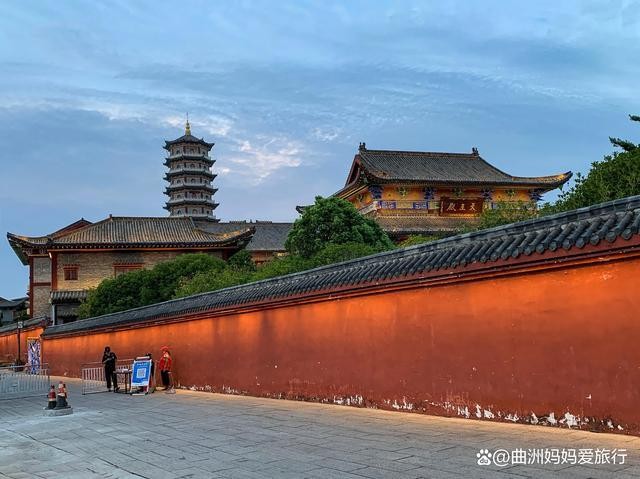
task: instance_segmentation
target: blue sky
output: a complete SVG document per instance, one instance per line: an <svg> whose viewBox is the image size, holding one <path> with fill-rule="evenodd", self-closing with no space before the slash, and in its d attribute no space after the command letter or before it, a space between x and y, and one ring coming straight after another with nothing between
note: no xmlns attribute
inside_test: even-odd
<svg viewBox="0 0 640 479"><path fill-rule="evenodd" d="M4 2L0 9L0 231L34 235L46 234L80 218L99 220L110 214L164 216L163 141L181 136L186 110L191 116L193 133L215 143L218 218L293 220L296 204L309 204L316 194L328 195L341 188L359 141L371 148L466 152L476 145L483 157L509 173L529 176L588 170L589 164L611 151L608 135L638 139L627 113L639 113L640 2L623 1L457 2L371 1L172 2L124 1ZM0 243L0 297L14 297L25 293L29 276L4 238Z"/></svg>

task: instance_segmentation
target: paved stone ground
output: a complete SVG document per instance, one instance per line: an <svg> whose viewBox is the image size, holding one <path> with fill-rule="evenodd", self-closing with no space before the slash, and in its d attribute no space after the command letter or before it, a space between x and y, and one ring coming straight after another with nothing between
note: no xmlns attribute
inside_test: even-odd
<svg viewBox="0 0 640 479"><path fill-rule="evenodd" d="M94 478L329 478L497 478L633 478L640 479L640 438L621 435L597 434L565 429L495 423L298 402L180 391L175 395L156 393L147 397L105 393L81 396L77 380L66 380L71 389L70 401L76 412L71 416L55 418L41 417L45 398L0 401L0 477L23 478L31 477ZM518 448L622 448L627 450L626 465L550 465L478 466L476 454L481 449Z"/></svg>

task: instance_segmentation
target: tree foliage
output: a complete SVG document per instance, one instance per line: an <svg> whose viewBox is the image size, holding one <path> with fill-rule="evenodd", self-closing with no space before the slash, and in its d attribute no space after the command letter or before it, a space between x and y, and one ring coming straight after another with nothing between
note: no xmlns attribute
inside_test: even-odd
<svg viewBox="0 0 640 479"><path fill-rule="evenodd" d="M477 229L485 229L530 219L537 217L537 211L534 203L523 201L506 201L494 203L493 209L484 209L480 216L480 220Z"/></svg>
<svg viewBox="0 0 640 479"><path fill-rule="evenodd" d="M631 152L640 149L640 144L636 144L630 141L617 138L609 137L610 142L615 146L622 148L626 152ZM640 122L640 116L634 115L629 115L630 121Z"/></svg>
<svg viewBox="0 0 640 479"><path fill-rule="evenodd" d="M151 269L130 272L113 279L106 279L99 286L88 293L88 299L79 307L79 317L86 318L120 311L168 300L221 289L232 286L307 270L314 267L351 259L379 252L378 248L360 243L347 243L343 244L328 244L310 259L295 255L289 255L269 261L257 268L249 252L241 251L234 255L226 262L206 254L188 254L182 255L171 261L161 263Z"/></svg>
<svg viewBox="0 0 640 479"><path fill-rule="evenodd" d="M257 270L255 274L252 276L252 280L256 281L284 275L306 270L314 267L314 263L310 259L301 257L296 255L288 255L279 258L275 258L262 264Z"/></svg>
<svg viewBox="0 0 640 479"><path fill-rule="evenodd" d="M430 235L409 235L406 239L399 243L398 247L407 247L416 245L431 242L440 239L438 236Z"/></svg>
<svg viewBox="0 0 640 479"><path fill-rule="evenodd" d="M561 194L556 202L552 204L545 204L541 210L541 214L548 214L580 208L603 202L640 194L640 146L628 141L610 137L611 143L625 150L605 156L602 161L593 162L586 177L578 173L572 186L566 191ZM630 115L631 121L640 121L640 116Z"/></svg>
<svg viewBox="0 0 640 479"><path fill-rule="evenodd" d="M349 242L350 243L336 244L332 243L328 244L311 258L312 266L320 266L327 265L350 260L365 256L371 255L382 251L377 247L361 243Z"/></svg>
<svg viewBox="0 0 640 479"><path fill-rule="evenodd" d="M181 255L171 261L160 263L151 269L135 271L123 274L115 278L102 281L98 287L89 291L87 299L81 306L79 310L79 317L90 317L124 310L168 300L174 297L177 290L181 285L195 277L199 273L223 270L226 266L226 262L207 254L200 253Z"/></svg>
<svg viewBox="0 0 640 479"><path fill-rule="evenodd" d="M173 297L177 298L189 296L196 294L212 291L249 282L252 278L252 273L245 270L235 269L237 268L228 267L221 270L213 270L199 273L189 280L183 282L177 289Z"/></svg>
<svg viewBox="0 0 640 479"><path fill-rule="evenodd" d="M545 204L541 210L542 214L548 214L580 208L607 201L640 194L640 148L633 151L627 151L606 156L603 161L597 161L592 163L590 172L584 177L579 172L571 188L561 194L556 202L552 204Z"/></svg>
<svg viewBox="0 0 640 479"><path fill-rule="evenodd" d="M237 271L248 272L252 272L256 271L256 265L252 258L251 253L243 249L231 256L228 261L228 266L232 269Z"/></svg>
<svg viewBox="0 0 640 479"><path fill-rule="evenodd" d="M393 249L393 244L386 234L374 220L362 216L350 202L336 197L324 198L317 196L313 205L305 209L301 217L296 220L285 244L287 251L292 254L306 258L310 258L329 244L361 243L371 246L378 250Z"/></svg>

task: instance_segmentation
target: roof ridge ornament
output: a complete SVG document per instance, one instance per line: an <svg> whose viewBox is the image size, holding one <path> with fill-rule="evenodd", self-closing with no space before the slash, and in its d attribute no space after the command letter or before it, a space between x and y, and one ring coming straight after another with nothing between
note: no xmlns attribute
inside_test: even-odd
<svg viewBox="0 0 640 479"><path fill-rule="evenodd" d="M358 150L361 151L365 151L366 149L366 143L364 142L360 142L359 145Z"/></svg>
<svg viewBox="0 0 640 479"><path fill-rule="evenodd" d="M185 135L191 135L190 123L189 122L188 111L186 114L186 115Z"/></svg>
<svg viewBox="0 0 640 479"><path fill-rule="evenodd" d="M477 147L472 147L472 154L475 156L479 156L479 152Z"/></svg>

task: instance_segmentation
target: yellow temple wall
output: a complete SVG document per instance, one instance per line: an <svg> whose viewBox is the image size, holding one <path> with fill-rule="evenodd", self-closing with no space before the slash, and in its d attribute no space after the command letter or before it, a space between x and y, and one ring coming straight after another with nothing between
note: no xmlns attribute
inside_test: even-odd
<svg viewBox="0 0 640 479"><path fill-rule="evenodd" d="M77 290L93 288L99 285L103 280L115 277L115 266L122 265L139 265L144 269L150 268L162 262L171 260L179 255L189 251L176 250L170 251L137 251L112 251L56 253L56 275L53 290ZM64 280L64 266L78 266L78 280ZM222 252L209 252L214 256L221 257Z"/></svg>
<svg viewBox="0 0 640 479"><path fill-rule="evenodd" d="M424 191L425 185L411 186L413 185L392 184L384 185L382 193L382 200L387 201L424 201ZM482 197L482 190L485 188L463 188L461 192L456 188L444 188L434 187L436 191L431 201L438 201L443 197L468 198L475 198ZM528 189L493 188L492 201L530 201L529 193ZM345 198L358 208L362 208L372 203L373 197L367 190L353 194ZM400 194L400 187L406 191L405 197Z"/></svg>

